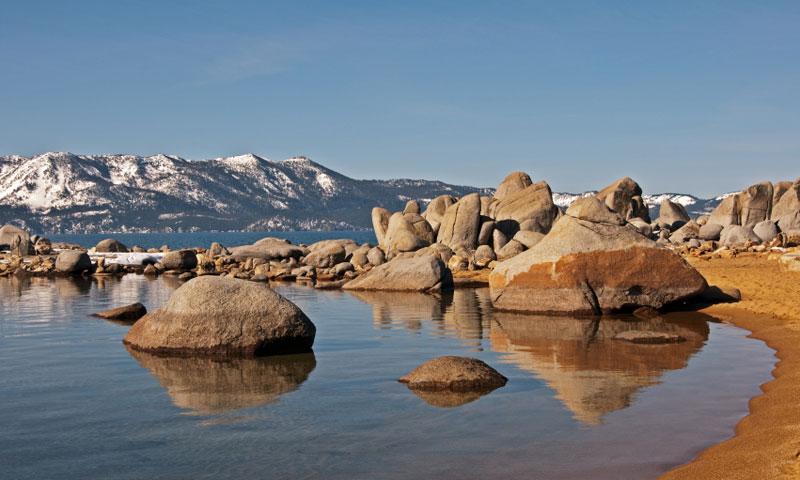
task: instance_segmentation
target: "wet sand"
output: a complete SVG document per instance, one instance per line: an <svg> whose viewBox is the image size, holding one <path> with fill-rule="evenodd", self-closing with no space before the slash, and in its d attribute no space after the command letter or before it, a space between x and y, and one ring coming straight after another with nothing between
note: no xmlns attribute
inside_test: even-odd
<svg viewBox="0 0 800 480"><path fill-rule="evenodd" d="M694 460L665 474L661 479L757 479L800 478L800 354L800 272L782 272L776 260L768 260L765 255L748 255L730 259L688 259L707 279L711 285L740 288L743 300L735 304L721 304L706 308L704 312L751 331L752 337L760 339L777 351L778 362L773 373L776 378L762 386L763 394L750 400L750 414L737 425L734 437L707 449Z"/></svg>

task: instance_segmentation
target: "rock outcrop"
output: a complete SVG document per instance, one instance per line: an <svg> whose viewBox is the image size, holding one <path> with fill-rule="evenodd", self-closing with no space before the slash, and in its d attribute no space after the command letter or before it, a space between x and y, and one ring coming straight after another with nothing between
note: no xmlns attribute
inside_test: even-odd
<svg viewBox="0 0 800 480"><path fill-rule="evenodd" d="M460 247L472 250L477 248L480 229L480 212L481 208L480 197L477 193L473 193L464 197L454 204L448 207L440 225L437 237L437 242L441 243L455 250Z"/></svg>
<svg viewBox="0 0 800 480"><path fill-rule="evenodd" d="M26 231L13 225L7 224L0 227L0 250L9 250L13 255L22 256L34 254L34 244L32 243L30 234Z"/></svg>
<svg viewBox="0 0 800 480"><path fill-rule="evenodd" d="M642 189L634 180L629 177L624 177L609 185L597 193L596 197L606 204L609 208L620 214L625 219L636 218L640 218L649 223L650 222L649 211L642 197Z"/></svg>
<svg viewBox="0 0 800 480"><path fill-rule="evenodd" d="M638 233L633 227L627 226L621 216L607 207L599 198L587 197L575 202L544 239L528 251L497 265L490 277L491 296L494 307L503 310L554 313L576 313L597 314L630 309L640 306L659 308L670 303L701 293L707 286L705 279L678 255Z"/></svg>
<svg viewBox="0 0 800 480"><path fill-rule="evenodd" d="M183 355L227 355L254 356L306 352L312 348L316 330L314 325L296 305L264 285L226 277L200 276L187 282L173 292L168 302L162 307L146 315L134 324L124 339L124 343L134 349L155 353Z"/></svg>

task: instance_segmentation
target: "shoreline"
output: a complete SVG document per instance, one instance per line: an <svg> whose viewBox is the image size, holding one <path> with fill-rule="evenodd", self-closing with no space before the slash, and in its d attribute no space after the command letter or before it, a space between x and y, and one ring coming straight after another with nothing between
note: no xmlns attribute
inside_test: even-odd
<svg viewBox="0 0 800 480"><path fill-rule="evenodd" d="M659 478L666 480L689 479L751 479L798 478L800 474L800 410L796 407L800 394L800 272L781 271L777 260L768 260L766 256L745 255L729 259L714 259L686 258L689 262L703 274L712 286L740 288L743 297L739 303L714 305L700 310L749 331L750 337L764 341L775 353L777 361L772 372L773 379L759 386L763 393L749 400L749 413L737 423L732 437L706 449L689 462L673 469Z"/></svg>

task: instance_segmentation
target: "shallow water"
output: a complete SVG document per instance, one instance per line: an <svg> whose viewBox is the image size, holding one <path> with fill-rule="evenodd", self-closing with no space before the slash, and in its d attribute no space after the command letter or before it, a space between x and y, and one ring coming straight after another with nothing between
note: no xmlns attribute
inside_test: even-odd
<svg viewBox="0 0 800 480"><path fill-rule="evenodd" d="M223 362L204 359L171 359L130 352L120 342L128 327L87 316L92 312L140 300L151 309L165 302L177 281L129 275L119 279L89 280L0 278L0 462L3 478L342 478L498 478L520 474L527 478L650 478L690 459L705 447L732 435L735 423L746 414L748 399L759 393L758 385L769 379L775 356L762 342L746 338L746 332L699 314L682 314L652 321L524 316L492 312L486 289L463 289L447 295L351 293L284 285L274 287L298 304L318 326L314 354ZM445 353L480 357L510 379L506 386L479 398L460 395L417 395L395 380L425 360ZM687 340L674 345L634 345L610 339L627 328L675 332Z"/></svg>

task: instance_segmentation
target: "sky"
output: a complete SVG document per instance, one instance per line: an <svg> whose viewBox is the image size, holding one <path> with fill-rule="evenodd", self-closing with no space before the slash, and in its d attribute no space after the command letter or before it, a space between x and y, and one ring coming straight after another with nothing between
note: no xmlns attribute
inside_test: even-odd
<svg viewBox="0 0 800 480"><path fill-rule="evenodd" d="M42 152L172 154L195 160L251 152L277 160L301 154L354 178L424 178L477 186L495 186L509 171L524 170L536 180L546 180L556 192L597 189L624 175L634 177L647 192L682 192L710 196L761 181L800 178L800 1L423 1L382 2L362 1L44 1L4 2L0 7L0 153L29 155Z"/></svg>

